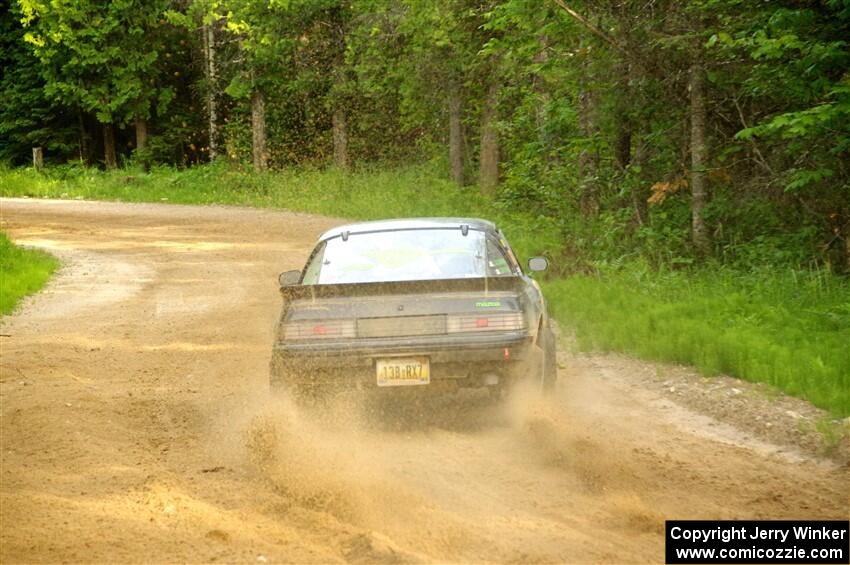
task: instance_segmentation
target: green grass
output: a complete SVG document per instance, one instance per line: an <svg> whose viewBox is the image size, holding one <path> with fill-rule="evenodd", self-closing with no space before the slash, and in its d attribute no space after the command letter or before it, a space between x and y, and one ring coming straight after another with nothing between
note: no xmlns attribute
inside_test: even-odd
<svg viewBox="0 0 850 565"><path fill-rule="evenodd" d="M40 251L21 248L14 245L4 233L0 232L0 316L10 313L24 296L34 293L44 286L51 274L58 266L58 261L50 255Z"/></svg>
<svg viewBox="0 0 850 565"><path fill-rule="evenodd" d="M850 416L850 283L830 275L794 272L738 273L719 269L685 272L658 273L629 269L597 277L575 276L549 283L545 289L555 316L576 330L578 348L586 350L619 351L647 359L693 365L706 375L726 374L772 385L790 395L802 397L840 417Z"/></svg>
<svg viewBox="0 0 850 565"><path fill-rule="evenodd" d="M131 170L107 172L73 166L54 167L41 176L30 169L0 169L0 196L25 196L43 198L74 198L136 202L163 202L187 204L219 204L286 209L361 220L424 216L481 216L495 221L505 231L520 256L544 252L556 254L560 244L554 221L503 208L481 197L476 187L459 187L434 173L433 166L425 165L357 172L348 174L333 169L323 170L306 169L283 171L259 175L222 164L178 170L168 167L155 168L148 174Z"/></svg>
<svg viewBox="0 0 850 565"><path fill-rule="evenodd" d="M753 381L768 383L787 393L804 398L840 417L850 416L850 282L825 273L769 270L757 273L741 273L719 267L660 273L635 264L606 272L599 276L573 276L544 284L554 317L575 330L579 348L625 352L642 358L693 365L707 375L723 373ZM76 167L54 167L42 176L29 169L0 169L0 195L197 204L223 204L287 209L355 219L373 219L410 216L479 216L493 219L501 226L521 257L544 253L556 259L562 254L561 236L554 221L503 207L481 198L474 187L458 188L425 165L344 174L335 170L294 170L257 175L222 164L177 171L171 168L156 168L148 174L131 170L104 172Z"/></svg>

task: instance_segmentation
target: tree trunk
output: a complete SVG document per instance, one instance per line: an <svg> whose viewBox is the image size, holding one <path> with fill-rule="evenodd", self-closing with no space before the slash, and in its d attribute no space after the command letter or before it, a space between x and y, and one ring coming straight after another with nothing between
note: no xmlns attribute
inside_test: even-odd
<svg viewBox="0 0 850 565"><path fill-rule="evenodd" d="M32 150L33 160L33 164L36 171L40 173L43 171L43 151L42 147L33 147Z"/></svg>
<svg viewBox="0 0 850 565"><path fill-rule="evenodd" d="M632 193L632 199L635 212L635 216L638 224L644 225L648 219L648 205L647 200L648 196L644 186L644 180L646 176L646 165L648 148L645 140L638 137L637 147L635 151L634 164L641 169L638 174L639 182L635 184Z"/></svg>
<svg viewBox="0 0 850 565"><path fill-rule="evenodd" d="M105 165L108 170L115 169L117 166L117 160L113 124L109 123L105 123L103 126L104 152Z"/></svg>
<svg viewBox="0 0 850 565"><path fill-rule="evenodd" d="M217 84L216 47L215 29L214 31L215 21L204 27L203 32L206 63L207 89L208 122L209 142L209 161L217 160L218 154L217 98L216 94Z"/></svg>
<svg viewBox="0 0 850 565"><path fill-rule="evenodd" d="M710 244L708 231L704 221L703 214L708 199L706 171L708 151L706 137L706 114L704 72L701 62L695 59L690 70L690 102L691 134L690 138L691 162L690 182L692 194L692 239L694 247L699 254L704 256L710 254Z"/></svg>
<svg viewBox="0 0 850 565"><path fill-rule="evenodd" d="M618 111L614 117L616 124L616 135L614 151L615 164L620 171L625 171L631 161L632 130L627 118L624 114Z"/></svg>
<svg viewBox="0 0 850 565"><path fill-rule="evenodd" d="M535 111L535 124L539 143L543 149L545 158L549 162L557 162L557 155L552 151L556 144L549 126L550 117L549 112L551 101L550 88L542 73L534 73L533 78L533 89L536 94ZM535 65L543 66L547 64L549 57L548 51L550 42L547 35L540 35L539 42L541 47L532 60ZM545 19L539 23L545 25Z"/></svg>
<svg viewBox="0 0 850 565"><path fill-rule="evenodd" d="M147 124L146 119L140 116L136 116L135 121L136 147L136 151L144 151L146 148L148 135L147 130Z"/></svg>
<svg viewBox="0 0 850 565"><path fill-rule="evenodd" d="M251 105L252 132L253 150L253 160L254 170L259 173L267 170L267 149L266 124L264 98L262 91L258 88L255 88L252 94Z"/></svg>
<svg viewBox="0 0 850 565"><path fill-rule="evenodd" d="M844 241L845 246L844 265L844 273L850 273L850 227L845 230ZM846 223L845 226L850 226L850 224L850 223Z"/></svg>
<svg viewBox="0 0 850 565"><path fill-rule="evenodd" d="M150 165L146 152L148 134L147 129L147 123L144 117L140 116L135 116L135 123L136 145L136 155L140 157L142 167L145 172L149 171Z"/></svg>
<svg viewBox="0 0 850 565"><path fill-rule="evenodd" d="M334 110L332 117L334 161L337 167L345 171L349 170L350 166L348 147L347 117L343 105L338 105Z"/></svg>
<svg viewBox="0 0 850 565"><path fill-rule="evenodd" d="M835 272L839 274L850 275L850 206L844 205L830 213L830 228L829 232L832 237L826 246L825 260L831 265ZM801 204L806 205L802 199L800 199Z"/></svg>
<svg viewBox="0 0 850 565"><path fill-rule="evenodd" d="M78 122L80 133L79 149L80 153L80 160L82 164L89 165L91 164L90 148L88 141L88 134L86 130L82 110L78 110Z"/></svg>
<svg viewBox="0 0 850 565"><path fill-rule="evenodd" d="M599 201L596 178L598 163L596 151L585 147L578 156L578 173L580 185L580 201L583 214L588 217L597 215L599 208ZM582 87L579 97L579 109L578 124L580 133L588 142L595 137L596 130L595 125L595 99L594 94Z"/></svg>
<svg viewBox="0 0 850 565"><path fill-rule="evenodd" d="M588 55L586 54L581 56L578 107L578 127L580 135L585 139L586 145L579 155L578 161L579 194L581 211L584 216L589 217L595 216L599 210L599 201L597 177L598 173L598 155L596 149L592 148L597 132L597 109L598 97L596 92L589 86L592 81L590 74Z"/></svg>
<svg viewBox="0 0 850 565"><path fill-rule="evenodd" d="M621 58L617 63L615 67L617 82L617 91L615 105L613 114L615 127L614 152L615 164L620 171L625 171L631 161L632 137L632 123L629 113L629 109L635 102L635 94L634 89L630 87L630 71L628 62Z"/></svg>
<svg viewBox="0 0 850 565"><path fill-rule="evenodd" d="M451 180L461 187L464 183L463 154L462 108L462 102L459 87L455 84L450 88L449 95L449 155L451 170Z"/></svg>
<svg viewBox="0 0 850 565"><path fill-rule="evenodd" d="M498 95L499 87L498 83L492 83L488 89L482 114L480 148L479 171L479 185L481 193L488 196L493 196L499 181L499 140L496 125L498 117Z"/></svg>

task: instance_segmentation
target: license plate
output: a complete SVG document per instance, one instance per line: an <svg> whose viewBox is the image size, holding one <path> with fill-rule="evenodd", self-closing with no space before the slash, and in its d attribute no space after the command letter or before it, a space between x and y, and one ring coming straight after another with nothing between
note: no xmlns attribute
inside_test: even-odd
<svg viewBox="0 0 850 565"><path fill-rule="evenodd" d="M419 385L429 384L430 380L430 372L429 359L426 357L418 357L414 358L396 358L378 359L376 362L377 386L396 386Z"/></svg>

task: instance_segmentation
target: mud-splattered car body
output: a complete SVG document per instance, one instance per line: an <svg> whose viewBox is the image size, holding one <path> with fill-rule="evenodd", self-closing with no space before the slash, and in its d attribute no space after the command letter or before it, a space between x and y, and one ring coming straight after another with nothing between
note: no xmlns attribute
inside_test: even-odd
<svg viewBox="0 0 850 565"><path fill-rule="evenodd" d="M341 226L322 234L304 269L280 274L283 305L272 355L271 387L300 393L341 387L371 389L405 386L431 390L450 388L488 386L494 394L521 377L529 377L543 389L551 388L556 377L555 344L543 296L537 283L524 274L503 234L490 222L478 219L430 218L380 221ZM529 262L537 270L546 266L539 257Z"/></svg>

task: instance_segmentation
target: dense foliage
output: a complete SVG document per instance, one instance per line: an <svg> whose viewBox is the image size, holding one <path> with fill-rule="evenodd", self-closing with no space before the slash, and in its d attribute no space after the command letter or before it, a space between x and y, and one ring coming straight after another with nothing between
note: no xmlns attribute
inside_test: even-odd
<svg viewBox="0 0 850 565"><path fill-rule="evenodd" d="M756 264L808 266L841 273L850 270L850 6L849 0L784 0L755 3L738 0L643 1L531 0L349 0L19 0L0 16L1 70L0 157L16 166L29 162L33 145L43 147L49 164L81 159L85 164L190 165L216 159L255 170L335 163L341 169L426 161L441 163L446 178L493 201L496 208L522 211L556 228L561 243L555 251L565 270L594 270L640 257L652 265L686 266L712 257L747 269Z"/></svg>

